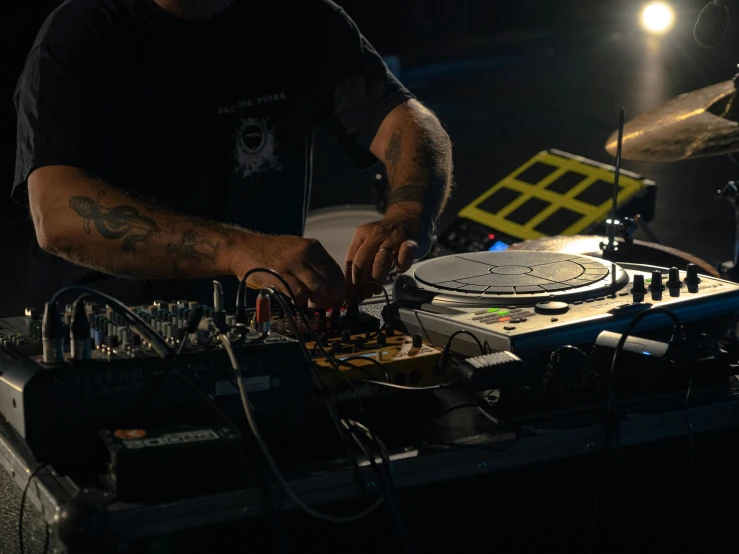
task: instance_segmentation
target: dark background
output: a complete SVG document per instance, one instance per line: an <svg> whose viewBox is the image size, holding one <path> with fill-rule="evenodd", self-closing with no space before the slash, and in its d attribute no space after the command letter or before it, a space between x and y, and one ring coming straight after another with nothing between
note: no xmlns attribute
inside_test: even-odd
<svg viewBox="0 0 739 554"><path fill-rule="evenodd" d="M630 0L346 0L340 1L383 55L399 55L402 81L440 117L455 144L456 191L442 222L442 228L466 204L540 150L553 147L603 162L613 162L602 146L615 127L620 106L631 117L681 93L731 78L739 61L739 31L733 23L724 45L712 50L703 49L692 39L692 25L706 0L671 0L677 15L677 25L666 37L650 38L637 25L641 2ZM575 466L534 467L523 476L506 473L489 480L456 481L410 493L401 491L399 506L418 550L438 551L448 546L501 548L505 551L582 550L589 534L594 485L599 464L591 461ZM698 448L696 494L688 496L685 489L687 448L681 439L669 449L659 444L650 466L645 455L625 461L626 478L606 485L600 519L606 537L597 551L639 552L670 549L678 553L699 545L699 551L717 551L721 541L734 541L736 513L723 510L738 492L732 474L737 464L736 438L714 442L725 445L725 452ZM724 157L665 165L625 163L625 168L639 172L659 183L658 204L653 229L663 242L714 263L730 258L733 239L733 214L730 206L713 202L713 194L727 180L739 177L739 169ZM33 235L27 211L11 202L15 141L15 117L12 101L13 89L37 29L58 1L27 0L3 7L5 27L0 92L0 173L5 184L0 203L0 317L22 311L26 279L25 254ZM358 172L328 136L320 134L317 145L312 208L345 203L369 203L377 166ZM348 533L310 520L289 536L293 546L301 548L318 537L344 550L394 551L386 516L349 528L358 533L349 543ZM648 529L655 534L649 542L642 539Z"/></svg>
<svg viewBox="0 0 739 554"><path fill-rule="evenodd" d="M616 126L619 107L625 107L629 118L678 94L731 78L739 61L739 32L733 23L723 45L711 50L700 47L692 38L692 24L706 0L673 0L677 26L664 37L649 37L637 24L642 2L631 0L525 0L504 2L485 0L342 0L342 4L381 54L400 57L400 78L424 102L439 115L454 143L456 190L442 222L442 229L462 207L540 150L553 147L599 161L613 162L602 146ZM662 165L625 162L625 167L655 180L659 186L657 214L652 227L663 243L689 252L713 263L731 258L734 214L728 205L713 202L714 193L725 181L739 176L739 169L725 157ZM27 210L13 203L9 195L12 183L15 145L15 117L12 93L37 29L59 1L31 0L5 6L3 19L9 23L4 34L0 97L0 175L5 183L0 208L0 316L20 313L25 293L27 245L33 237ZM377 166L358 172L329 136L318 133L312 208L345 203L369 203Z"/></svg>

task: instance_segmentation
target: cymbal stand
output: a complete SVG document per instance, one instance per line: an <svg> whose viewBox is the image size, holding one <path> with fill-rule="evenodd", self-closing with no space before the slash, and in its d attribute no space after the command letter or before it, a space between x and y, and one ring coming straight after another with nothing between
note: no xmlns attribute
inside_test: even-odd
<svg viewBox="0 0 739 554"><path fill-rule="evenodd" d="M723 188L718 191L714 199L718 201L723 200L730 204L734 208L735 216L735 237L734 244L733 261L722 262L717 265L717 269L723 278L734 281L739 281L739 187L739 183L730 180Z"/></svg>
<svg viewBox="0 0 739 554"><path fill-rule="evenodd" d="M625 118L625 108L620 108L619 117L617 151L612 198L612 206L610 218L606 220L608 243L601 242L600 247L603 252L603 259L615 259L618 248L618 244L615 238L617 232L622 232L627 231L624 237L625 241L631 243L633 239L628 231L633 225L633 220L629 219L630 223L628 227L624 228L625 222L623 223L616 219L619 186L619 182L622 154L623 133Z"/></svg>

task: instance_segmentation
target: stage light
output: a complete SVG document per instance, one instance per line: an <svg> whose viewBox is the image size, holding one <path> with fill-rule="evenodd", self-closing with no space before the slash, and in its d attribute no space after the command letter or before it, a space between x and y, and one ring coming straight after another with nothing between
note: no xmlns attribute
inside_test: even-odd
<svg viewBox="0 0 739 554"><path fill-rule="evenodd" d="M674 13L671 7L667 4L663 2L651 2L644 7L641 16L641 24L644 29L651 33L658 34L662 34L668 31L672 27L674 20Z"/></svg>

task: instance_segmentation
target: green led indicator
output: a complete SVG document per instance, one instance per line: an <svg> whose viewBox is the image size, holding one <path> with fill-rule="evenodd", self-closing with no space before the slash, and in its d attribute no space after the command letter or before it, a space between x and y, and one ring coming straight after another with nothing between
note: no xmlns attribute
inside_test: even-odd
<svg viewBox="0 0 739 554"><path fill-rule="evenodd" d="M492 308L487 310L489 314L490 313L493 313L498 312L499 308Z"/></svg>
<svg viewBox="0 0 739 554"><path fill-rule="evenodd" d="M509 314L510 312L507 310L500 310L497 315L504 316Z"/></svg>
<svg viewBox="0 0 739 554"><path fill-rule="evenodd" d="M647 281L646 282L650 283L653 281L651 280L653 279L649 278L645 280Z"/></svg>

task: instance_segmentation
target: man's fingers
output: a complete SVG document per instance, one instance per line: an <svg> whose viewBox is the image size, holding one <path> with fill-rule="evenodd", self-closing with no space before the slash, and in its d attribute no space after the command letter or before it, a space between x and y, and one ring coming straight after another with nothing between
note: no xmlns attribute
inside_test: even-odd
<svg viewBox="0 0 739 554"><path fill-rule="evenodd" d="M396 256L394 247L390 245L383 245L377 249L375 256L371 275L372 279L382 284L386 279L388 274L392 268L395 261Z"/></svg>
<svg viewBox="0 0 739 554"><path fill-rule="evenodd" d="M364 236L358 230L355 234L346 254L345 261L344 271L346 287L346 298L351 304L354 300L357 288L354 283L353 274L353 261L356 254L364 240Z"/></svg>
<svg viewBox="0 0 739 554"><path fill-rule="evenodd" d="M355 287L360 287L369 281L372 274L373 268L375 261L375 257L383 241L383 237L373 237L365 240L353 259L352 274L352 280Z"/></svg>
<svg viewBox="0 0 739 554"><path fill-rule="evenodd" d="M419 246L417 242L413 240L406 240L401 245L397 257L397 271L402 273L408 270L414 262L418 254Z"/></svg>

